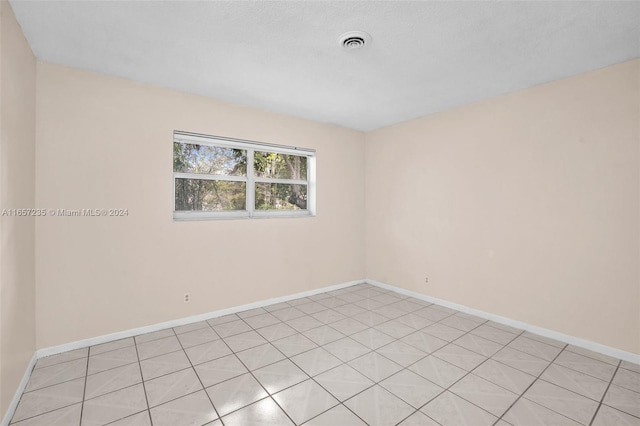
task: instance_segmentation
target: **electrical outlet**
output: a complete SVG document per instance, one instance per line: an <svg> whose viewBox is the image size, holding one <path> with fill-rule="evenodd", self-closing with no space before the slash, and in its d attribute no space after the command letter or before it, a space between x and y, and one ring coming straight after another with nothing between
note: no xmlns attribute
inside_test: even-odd
<svg viewBox="0 0 640 426"><path fill-rule="evenodd" d="M427 277L425 277L425 284L428 284L429 282L429 278Z"/></svg>
<svg viewBox="0 0 640 426"><path fill-rule="evenodd" d="M185 293L184 296L184 303L190 303L190 293Z"/></svg>

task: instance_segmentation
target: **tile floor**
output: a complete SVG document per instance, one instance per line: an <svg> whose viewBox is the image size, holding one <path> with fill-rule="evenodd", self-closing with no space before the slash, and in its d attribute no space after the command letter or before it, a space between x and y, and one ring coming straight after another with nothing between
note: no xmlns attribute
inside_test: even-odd
<svg viewBox="0 0 640 426"><path fill-rule="evenodd" d="M418 426L549 425L584 425L593 426L640 425L640 366L625 362L439 306L361 283L348 288L143 335L39 359L11 422L15 426L53 425L184 426L188 425L235 426L304 425L311 426L388 425Z"/></svg>

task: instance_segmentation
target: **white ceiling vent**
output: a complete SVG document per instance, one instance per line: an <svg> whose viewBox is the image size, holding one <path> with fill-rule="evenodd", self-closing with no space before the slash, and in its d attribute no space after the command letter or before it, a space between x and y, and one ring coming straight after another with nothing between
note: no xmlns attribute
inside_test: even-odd
<svg viewBox="0 0 640 426"><path fill-rule="evenodd" d="M359 49L371 43L371 36L365 32L357 31L351 31L341 35L339 41L342 46L346 49L350 50Z"/></svg>

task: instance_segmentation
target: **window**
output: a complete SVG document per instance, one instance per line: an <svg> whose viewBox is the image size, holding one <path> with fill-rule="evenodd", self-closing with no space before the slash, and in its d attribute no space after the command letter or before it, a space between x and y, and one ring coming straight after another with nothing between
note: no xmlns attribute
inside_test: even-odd
<svg viewBox="0 0 640 426"><path fill-rule="evenodd" d="M174 132L173 154L174 202L174 219L184 220L192 219L315 216L315 151L303 148L290 147L180 132Z"/></svg>

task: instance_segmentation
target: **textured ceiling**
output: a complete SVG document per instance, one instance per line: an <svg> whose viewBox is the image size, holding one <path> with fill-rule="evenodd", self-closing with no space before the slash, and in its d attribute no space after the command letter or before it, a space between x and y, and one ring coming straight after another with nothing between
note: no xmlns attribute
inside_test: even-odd
<svg viewBox="0 0 640 426"><path fill-rule="evenodd" d="M12 6L36 56L42 60L95 71L265 109L362 130L370 130L634 58L640 57L640 2L585 1L475 2L324 2L296 1L284 2L202 1L12 1ZM348 51L339 47L338 36L349 30L367 31L374 41L361 51Z"/></svg>

